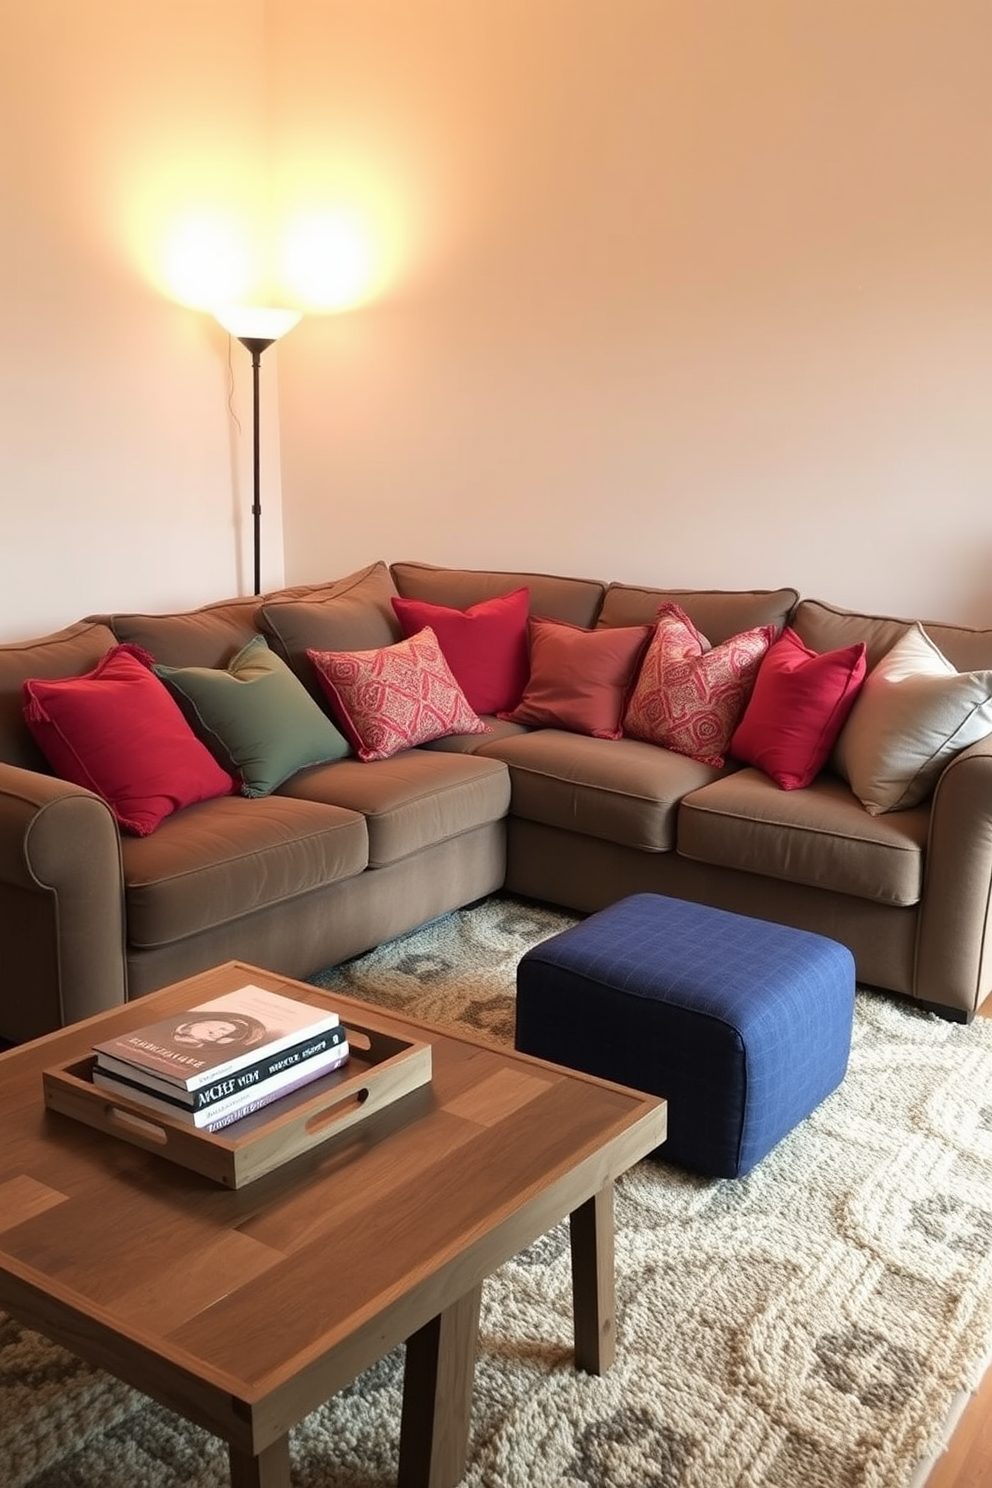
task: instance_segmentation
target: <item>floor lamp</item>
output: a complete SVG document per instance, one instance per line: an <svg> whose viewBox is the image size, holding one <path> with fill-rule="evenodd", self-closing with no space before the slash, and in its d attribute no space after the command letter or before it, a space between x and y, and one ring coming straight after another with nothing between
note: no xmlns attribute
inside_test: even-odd
<svg viewBox="0 0 992 1488"><path fill-rule="evenodd" d="M253 513L254 595L261 593L260 561L260 431L259 386L261 355L271 344L292 329L301 318L301 313L293 310L247 306L233 306L214 311L215 317L225 329L245 346L252 358L253 396Z"/></svg>

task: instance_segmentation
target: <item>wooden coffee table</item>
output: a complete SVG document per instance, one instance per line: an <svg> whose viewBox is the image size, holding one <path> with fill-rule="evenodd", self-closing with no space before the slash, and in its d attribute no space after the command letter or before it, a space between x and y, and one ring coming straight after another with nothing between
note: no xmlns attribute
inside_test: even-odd
<svg viewBox="0 0 992 1488"><path fill-rule="evenodd" d="M595 1374L608 1369L614 1357L613 1181L666 1137L664 1101L395 1015L234 961L0 1056L0 1308L227 1441L233 1488L290 1488L289 1428L399 1343L407 1341L398 1481L409 1488L453 1488L465 1471L481 1288L486 1276L565 1217L570 1217L576 1365ZM432 1045L432 1081L241 1189L231 1190L167 1158L43 1107L42 1071L86 1055L92 1042L249 982L338 1008L344 1020Z"/></svg>

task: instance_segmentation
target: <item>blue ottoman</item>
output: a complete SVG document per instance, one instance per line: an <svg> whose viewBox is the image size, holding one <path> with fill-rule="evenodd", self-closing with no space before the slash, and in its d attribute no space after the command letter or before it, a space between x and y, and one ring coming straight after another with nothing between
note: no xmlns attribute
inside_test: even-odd
<svg viewBox="0 0 992 1488"><path fill-rule="evenodd" d="M744 1174L842 1082L851 1044L855 983L854 959L849 949L827 937L660 895L645 893L626 898L528 951L517 966L516 1049L668 1099L668 1139L657 1155L705 1176L732 1177Z"/></svg>

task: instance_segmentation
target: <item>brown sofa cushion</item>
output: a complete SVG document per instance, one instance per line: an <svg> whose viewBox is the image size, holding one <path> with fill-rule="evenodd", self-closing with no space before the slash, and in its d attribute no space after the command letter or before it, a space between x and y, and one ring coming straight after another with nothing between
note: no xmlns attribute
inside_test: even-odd
<svg viewBox="0 0 992 1488"><path fill-rule="evenodd" d="M813 599L803 599L795 609L792 625L807 645L818 651L825 651L860 641L866 642L869 671L916 622L912 619L866 614L844 609ZM922 628L958 672L992 668L992 631L923 621Z"/></svg>
<svg viewBox="0 0 992 1488"><path fill-rule="evenodd" d="M129 946L144 949L168 945L209 928L234 921L266 907L361 873L368 861L368 836L362 816L338 807L275 796L253 799L234 796L194 805L169 817L150 838L122 838Z"/></svg>
<svg viewBox="0 0 992 1488"><path fill-rule="evenodd" d="M606 740L550 729L484 741L475 755L503 760L510 768L514 816L648 852L667 852L675 847L678 807L683 795L719 777L717 769L651 744L631 739Z"/></svg>
<svg viewBox="0 0 992 1488"><path fill-rule="evenodd" d="M379 868L504 817L509 809L510 787L506 768L496 761L461 753L444 753L415 748L383 760L367 762L347 759L301 772L281 787L278 794L332 803L362 814L367 822L370 867Z"/></svg>
<svg viewBox="0 0 992 1488"><path fill-rule="evenodd" d="M260 630L258 615L262 604L278 601L300 601L327 595L338 585L348 585L349 578L321 583L291 586L260 596L232 597L185 611L166 613L116 613L102 618L110 625L118 639L139 645L149 652L157 662L170 666L224 667Z"/></svg>
<svg viewBox="0 0 992 1488"><path fill-rule="evenodd" d="M326 707L326 700L307 652L308 648L320 651L374 650L402 640L403 631L390 603L397 592L385 562L379 561L303 598L275 597L265 600L259 611L259 626L274 648L288 663L316 700Z"/></svg>
<svg viewBox="0 0 992 1488"><path fill-rule="evenodd" d="M787 621L798 599L798 593L790 588L748 591L665 590L611 582L607 590L597 625L612 627L654 623L660 604L675 603L682 609L711 644L716 645L741 632L765 625L773 625L780 630Z"/></svg>
<svg viewBox="0 0 992 1488"><path fill-rule="evenodd" d="M223 667L258 633L255 618L259 600L255 596L221 601L183 612L164 614L116 613L108 618L117 640L140 646L152 656L155 662L171 666Z"/></svg>
<svg viewBox="0 0 992 1488"><path fill-rule="evenodd" d="M484 720L490 729L488 734L459 735L447 736L426 744L420 747L428 751L468 753L479 753L481 746L498 739L521 736L531 732L526 726L499 719L494 715L484 715Z"/></svg>
<svg viewBox="0 0 992 1488"><path fill-rule="evenodd" d="M116 643L114 633L103 623L82 621L45 637L0 645L0 759L8 763L48 774L52 773L45 757L29 731L23 717L23 682L29 678L55 679L82 675L90 671Z"/></svg>
<svg viewBox="0 0 992 1488"><path fill-rule="evenodd" d="M679 812L678 851L681 855L710 864L898 906L913 906L921 900L929 811L926 807L879 817L870 816L843 781L827 773L820 776L806 790L782 791L759 770L745 768L686 796Z"/></svg>
<svg viewBox="0 0 992 1488"><path fill-rule="evenodd" d="M474 604L526 587L530 592L529 613L533 616L561 620L587 628L595 624L605 591L605 585L599 581L524 572L476 570L449 568L404 560L391 565L392 576L400 596L444 605L463 610Z"/></svg>

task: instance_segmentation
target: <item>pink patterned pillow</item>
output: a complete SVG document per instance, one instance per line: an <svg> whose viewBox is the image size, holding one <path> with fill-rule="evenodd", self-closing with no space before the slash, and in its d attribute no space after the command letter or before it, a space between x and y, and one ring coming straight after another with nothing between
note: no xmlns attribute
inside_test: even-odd
<svg viewBox="0 0 992 1488"><path fill-rule="evenodd" d="M659 607L656 627L626 708L623 724L623 734L650 742L720 768L735 729L749 699L760 664L778 631L774 625L764 625L741 633L712 648L677 604L667 603Z"/></svg>
<svg viewBox="0 0 992 1488"><path fill-rule="evenodd" d="M445 660L433 629L428 626L404 641L375 650L334 652L306 650L338 721L363 762L389 758L400 751L447 735L484 733L491 730L471 708Z"/></svg>

